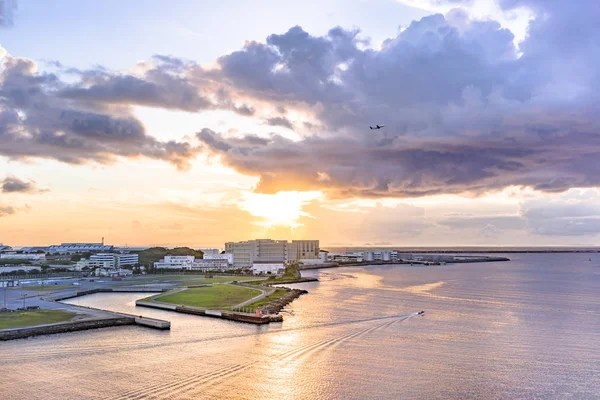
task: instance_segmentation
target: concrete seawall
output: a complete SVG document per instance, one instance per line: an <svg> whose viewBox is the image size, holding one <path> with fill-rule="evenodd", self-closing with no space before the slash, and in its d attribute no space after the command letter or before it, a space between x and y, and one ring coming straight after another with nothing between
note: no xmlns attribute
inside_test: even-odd
<svg viewBox="0 0 600 400"><path fill-rule="evenodd" d="M237 312L213 310L208 310L194 307L163 304L139 300L135 302L137 306L173 311L180 313L182 313L203 316L224 319L233 321L257 324L268 324L269 322L273 322L273 318L266 316L259 316L252 314Z"/></svg>
<svg viewBox="0 0 600 400"><path fill-rule="evenodd" d="M153 308L171 311L176 311L177 306L175 305L158 303L150 302L142 300L138 300L137 302L136 300L136 306L140 306L144 307Z"/></svg>
<svg viewBox="0 0 600 400"><path fill-rule="evenodd" d="M275 282L272 282L266 281L262 284L265 286L269 286L289 284L305 283L312 282L316 282L320 281L316 278L312 277L305 277L303 278L295 278L287 280L279 280ZM332 267L326 267L329 268L334 268Z"/></svg>
<svg viewBox="0 0 600 400"><path fill-rule="evenodd" d="M44 297L45 300L54 301L59 302L60 301L83 296L98 293L162 293L171 289L161 289L129 288L97 288L88 290L65 293L60 294L56 295L52 295Z"/></svg>
<svg viewBox="0 0 600 400"><path fill-rule="evenodd" d="M85 330L135 324L135 318L131 317L121 317L103 319L69 322L57 324L36 326L32 327L9 329L0 331L0 341L19 339L34 336L69 332Z"/></svg>
<svg viewBox="0 0 600 400"><path fill-rule="evenodd" d="M170 321L161 320L157 319L140 316L135 318L134 320L137 325L148 327L161 330L169 330L171 325Z"/></svg>

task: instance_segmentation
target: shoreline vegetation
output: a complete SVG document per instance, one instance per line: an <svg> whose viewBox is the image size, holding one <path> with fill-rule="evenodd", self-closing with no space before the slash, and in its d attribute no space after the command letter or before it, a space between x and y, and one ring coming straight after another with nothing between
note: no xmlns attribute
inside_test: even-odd
<svg viewBox="0 0 600 400"><path fill-rule="evenodd" d="M297 264L286 267L285 273L280 277L271 276L267 278L244 276L239 276L227 278L219 278L211 284L205 280L199 279L191 281L181 281L184 285L169 292L157 294L140 300L135 304L144 306L157 305L167 305L184 308L194 308L206 310L225 311L230 311L247 314L254 314L258 311L262 314L276 314L289 303L308 291L283 287L272 287L276 285L318 281L316 278L302 278Z"/></svg>
<svg viewBox="0 0 600 400"><path fill-rule="evenodd" d="M34 311L0 312L0 330L9 329L31 327L69 321L77 314L60 310L34 310Z"/></svg>

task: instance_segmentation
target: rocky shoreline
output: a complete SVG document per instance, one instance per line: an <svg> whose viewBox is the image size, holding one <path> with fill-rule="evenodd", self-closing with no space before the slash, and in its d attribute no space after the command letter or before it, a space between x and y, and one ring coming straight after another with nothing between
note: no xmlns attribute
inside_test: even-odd
<svg viewBox="0 0 600 400"><path fill-rule="evenodd" d="M263 309L267 311L272 314L276 314L280 312L283 308L293 301L298 298L302 295L308 293L308 291L300 289L294 289L284 288L289 290L286 295L274 301L263 307Z"/></svg>

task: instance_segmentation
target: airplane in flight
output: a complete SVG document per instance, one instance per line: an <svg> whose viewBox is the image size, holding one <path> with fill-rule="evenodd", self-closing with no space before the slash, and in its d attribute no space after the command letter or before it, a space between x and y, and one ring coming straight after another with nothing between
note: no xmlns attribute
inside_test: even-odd
<svg viewBox="0 0 600 400"><path fill-rule="evenodd" d="M372 130L374 130L380 129L386 126L384 125L377 125L374 127L370 126L368 127Z"/></svg>

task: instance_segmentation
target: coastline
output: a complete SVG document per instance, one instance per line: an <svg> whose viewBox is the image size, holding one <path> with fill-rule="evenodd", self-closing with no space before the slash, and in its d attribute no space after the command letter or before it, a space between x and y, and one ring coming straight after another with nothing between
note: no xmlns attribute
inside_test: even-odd
<svg viewBox="0 0 600 400"><path fill-rule="evenodd" d="M271 280L257 281L261 283L253 285L248 282L240 282L234 284L240 286L271 288L278 287L287 290L286 294L260 306L261 314L242 312L253 308L252 304L260 301L257 296L252 303L246 304L237 310L235 306L230 310L213 310L197 307L182 305L157 303L143 299L136 301L136 306L154 308L182 313L254 324L267 324L273 322L283 322L283 317L279 313L283 308L308 291L299 289L292 289L280 285L314 282L318 282L318 278L301 276L301 270L308 270L359 266L380 265L401 265L412 264L407 261L367 261L352 263L333 263L299 266L294 272L295 277L289 276ZM34 336L126 325L139 325L159 329L170 329L170 322L121 313L115 313L107 310L71 305L63 303L66 309L74 310L79 315L86 316L77 321L72 320L59 323L0 330L0 340L9 340ZM60 290L55 293L50 293L39 299L44 303L59 303L64 300L99 293L164 293L177 289L182 289L207 286L200 281L196 285L159 287L135 286L97 287L85 290ZM473 256L454 260L450 263L464 263L510 261L507 257L483 257ZM47 309L57 308L52 306ZM262 315L263 310L267 315Z"/></svg>

